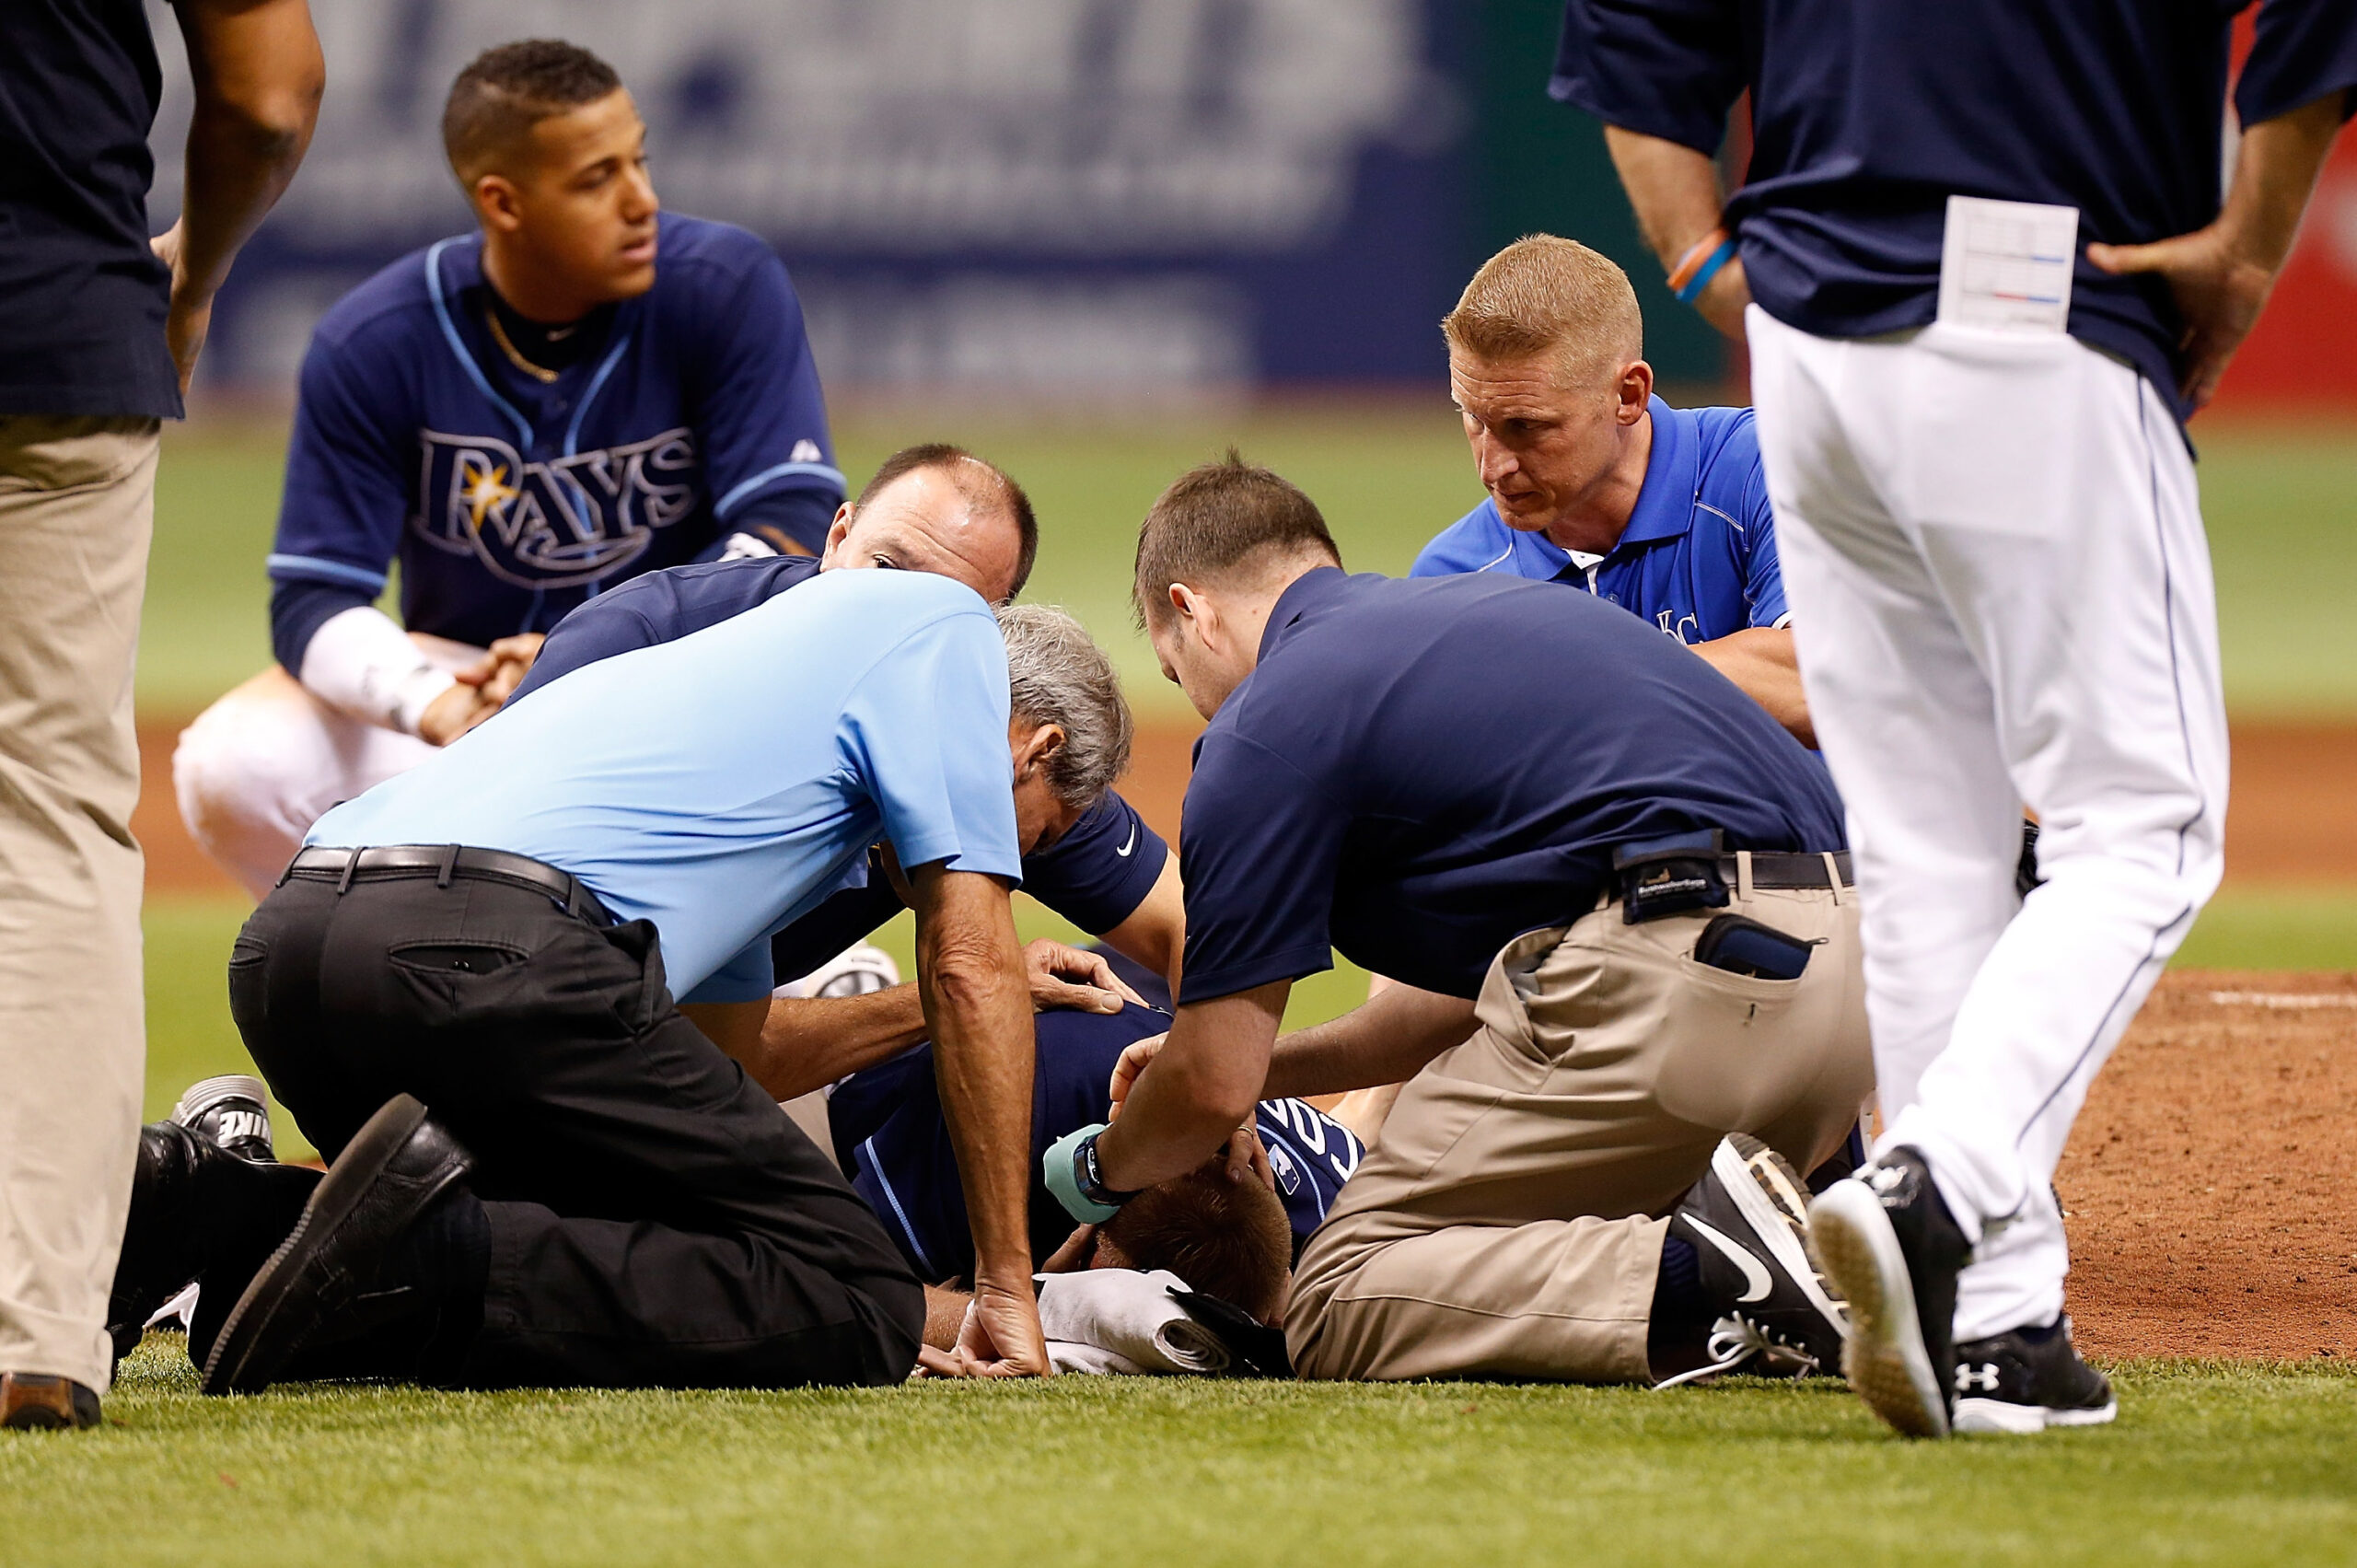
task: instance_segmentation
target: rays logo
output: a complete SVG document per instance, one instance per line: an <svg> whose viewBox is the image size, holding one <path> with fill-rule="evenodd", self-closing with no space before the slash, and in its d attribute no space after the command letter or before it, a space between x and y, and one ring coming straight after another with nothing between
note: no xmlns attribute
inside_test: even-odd
<svg viewBox="0 0 2357 1568"><path fill-rule="evenodd" d="M695 504L696 453L691 432L680 426L640 441L541 462L525 462L511 446L494 437L422 432L421 507L412 525L427 542L452 554L473 555L498 579L527 588L565 587L601 580L644 553L657 530L689 515Z"/></svg>

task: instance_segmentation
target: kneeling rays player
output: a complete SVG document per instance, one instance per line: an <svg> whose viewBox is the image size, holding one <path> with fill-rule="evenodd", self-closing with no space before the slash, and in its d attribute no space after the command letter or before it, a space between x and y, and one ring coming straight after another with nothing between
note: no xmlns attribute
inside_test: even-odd
<svg viewBox="0 0 2357 1568"><path fill-rule="evenodd" d="M445 146L481 228L399 260L340 302L320 323L305 363L271 574L273 667L218 702L184 734L174 767L180 811L197 842L259 897L271 887L319 813L412 766L496 709L550 628L571 608L633 574L721 554L817 552L843 494L797 298L779 258L758 238L728 226L657 212L636 107L609 65L573 45L540 40L491 49L459 75L444 113ZM372 608L400 561L402 625ZM972 583L987 600L1008 593L1005 583Z"/></svg>

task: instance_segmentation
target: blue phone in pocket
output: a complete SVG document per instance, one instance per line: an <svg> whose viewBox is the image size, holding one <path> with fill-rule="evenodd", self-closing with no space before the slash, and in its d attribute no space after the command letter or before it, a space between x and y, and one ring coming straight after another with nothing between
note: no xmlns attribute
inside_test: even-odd
<svg viewBox="0 0 2357 1568"><path fill-rule="evenodd" d="M1744 915L1729 913L1715 917L1706 924L1692 952L1697 962L1732 973L1753 978L1786 981L1799 979L1806 968L1814 944L1787 935Z"/></svg>

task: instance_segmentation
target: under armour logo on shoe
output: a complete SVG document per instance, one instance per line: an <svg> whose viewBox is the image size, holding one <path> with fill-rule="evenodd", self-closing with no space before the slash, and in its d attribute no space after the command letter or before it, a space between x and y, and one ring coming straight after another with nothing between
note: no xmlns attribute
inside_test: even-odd
<svg viewBox="0 0 2357 1568"><path fill-rule="evenodd" d="M1999 1370L1994 1363L1981 1363L1977 1368L1969 1364L1959 1365L1956 1369L1955 1377L1956 1389L1959 1394L1968 1393L1977 1388L1981 1391L1993 1394L1999 1388Z"/></svg>

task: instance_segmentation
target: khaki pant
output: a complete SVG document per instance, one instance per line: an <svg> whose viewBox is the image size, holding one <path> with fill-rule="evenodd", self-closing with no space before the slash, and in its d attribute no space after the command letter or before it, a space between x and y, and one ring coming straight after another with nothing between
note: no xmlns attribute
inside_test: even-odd
<svg viewBox="0 0 2357 1568"><path fill-rule="evenodd" d="M1751 1132L1806 1170L1832 1155L1853 1125L1872 1083L1853 892L1734 889L1729 909L1818 945L1799 980L1749 979L1696 963L1690 950L1713 911L1627 925L1616 902L1563 929L1531 933L1508 946L1491 967L1478 1004L1478 1032L1432 1063L1405 1087L1373 1149L1304 1253L1286 1324L1291 1353L1302 1376L1378 1380L1483 1375L1605 1383L1647 1379L1647 1326L1669 1213L1704 1171L1724 1133Z"/></svg>
<svg viewBox="0 0 2357 1568"><path fill-rule="evenodd" d="M143 860L128 826L139 788L132 679L151 527L159 428L156 420L0 416L0 1370L67 1376L102 1392L110 1378L104 1316L126 1214L142 1101L145 1054L140 923Z"/></svg>

